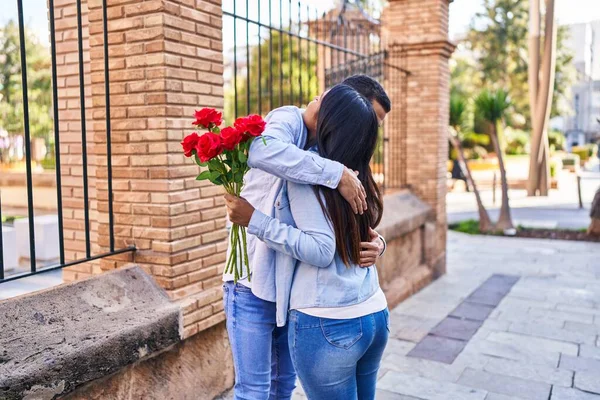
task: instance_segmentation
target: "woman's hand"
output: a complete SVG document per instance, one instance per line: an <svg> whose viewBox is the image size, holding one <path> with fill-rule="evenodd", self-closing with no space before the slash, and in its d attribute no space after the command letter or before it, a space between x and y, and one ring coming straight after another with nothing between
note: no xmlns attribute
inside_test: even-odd
<svg viewBox="0 0 600 400"><path fill-rule="evenodd" d="M360 267L369 267L375 265L381 254L383 250L383 244L380 238L378 233L374 230L370 229L369 233L370 237L370 242L361 242L360 263Z"/></svg>
<svg viewBox="0 0 600 400"><path fill-rule="evenodd" d="M231 222L241 226L247 227L248 226L253 213L255 209L248 201L243 198L235 196L227 193L224 197L226 204L228 215Z"/></svg>

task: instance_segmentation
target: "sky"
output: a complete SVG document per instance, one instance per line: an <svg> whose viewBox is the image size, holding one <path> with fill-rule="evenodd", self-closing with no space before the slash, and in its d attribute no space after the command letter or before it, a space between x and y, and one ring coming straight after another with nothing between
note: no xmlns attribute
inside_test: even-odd
<svg viewBox="0 0 600 400"><path fill-rule="evenodd" d="M600 20L600 0L556 0L556 15L560 24L568 24ZM454 38L467 30L472 18L483 4L483 0L454 0L450 6L450 37ZM23 0L24 16L25 21L36 33L42 42L48 42L48 29L46 7L46 0ZM4 24L8 20L17 18L16 0L0 0L2 4L0 11L0 24ZM322 8L332 5L335 0L302 0L302 4ZM268 1L261 0L263 21L267 22ZM244 13L245 1L238 1L238 13ZM273 15L278 14L278 0L273 0ZM223 0L224 7L231 9L232 0ZM284 11L286 2L284 1Z"/></svg>

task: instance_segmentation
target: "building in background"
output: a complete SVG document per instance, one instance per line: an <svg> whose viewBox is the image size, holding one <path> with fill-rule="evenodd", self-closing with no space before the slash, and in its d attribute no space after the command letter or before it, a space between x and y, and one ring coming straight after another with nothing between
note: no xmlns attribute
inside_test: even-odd
<svg viewBox="0 0 600 400"><path fill-rule="evenodd" d="M573 50L574 58L574 65L577 71L577 80L571 88L571 107L573 111L572 115L565 117L563 126L567 141L568 149L573 146L596 141L600 139L600 20L591 22L569 25L570 36L566 44Z"/></svg>

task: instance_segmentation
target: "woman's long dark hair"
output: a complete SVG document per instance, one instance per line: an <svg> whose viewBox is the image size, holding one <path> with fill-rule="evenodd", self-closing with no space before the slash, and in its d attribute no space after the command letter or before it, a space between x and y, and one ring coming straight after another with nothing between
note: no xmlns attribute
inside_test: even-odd
<svg viewBox="0 0 600 400"><path fill-rule="evenodd" d="M341 84L335 86L322 98L317 122L317 137L319 154L323 157L336 161L359 173L358 177L365 189L368 208L363 215L355 214L350 205L341 195L338 190L324 187L315 187L315 191L323 193L325 204L319 199L321 206L332 222L336 238L337 250L342 260L347 265L360 263L360 241L369 241L369 228L375 228L381 220L383 207L380 191L375 182L370 167L370 161L375 150L378 136L378 123L376 114L370 102L351 87Z"/></svg>

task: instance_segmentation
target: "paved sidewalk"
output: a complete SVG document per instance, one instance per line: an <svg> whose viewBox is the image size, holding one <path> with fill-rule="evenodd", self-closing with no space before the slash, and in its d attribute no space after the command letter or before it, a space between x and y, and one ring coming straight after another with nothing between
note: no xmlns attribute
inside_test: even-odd
<svg viewBox="0 0 600 400"><path fill-rule="evenodd" d="M590 243L474 236L448 232L448 273L392 311L391 335L380 373L378 400L506 400L510 399L555 400L600 400L600 244ZM494 273L519 278L490 314L470 340L463 340L465 347L451 364L406 355L460 304ZM440 335L468 338L473 332L466 329L449 329L435 329ZM432 350L434 358L449 350L443 343ZM480 290L466 300L475 303L483 298ZM305 399L299 389L295 399ZM454 340L432 336L449 342Z"/></svg>
<svg viewBox="0 0 600 400"><path fill-rule="evenodd" d="M392 336L382 365L378 399L503 400L509 399L572 400L600 400L600 244L591 243L471 236L449 231L448 246L448 273L392 311ZM407 355L423 338L492 274L502 274L520 277L467 343L465 348L451 364L419 358ZM469 336L472 332L458 329L450 332L448 336L456 334ZM439 346L437 353L447 351L446 346Z"/></svg>

